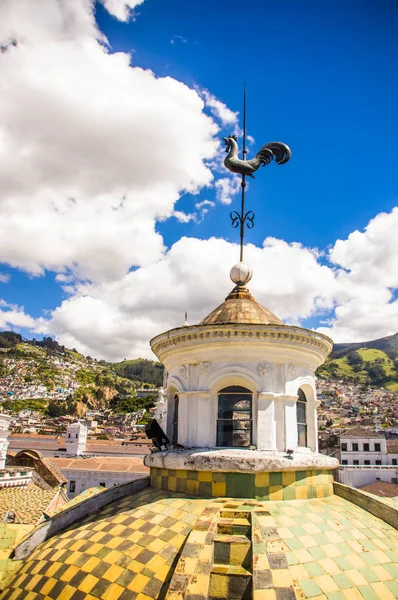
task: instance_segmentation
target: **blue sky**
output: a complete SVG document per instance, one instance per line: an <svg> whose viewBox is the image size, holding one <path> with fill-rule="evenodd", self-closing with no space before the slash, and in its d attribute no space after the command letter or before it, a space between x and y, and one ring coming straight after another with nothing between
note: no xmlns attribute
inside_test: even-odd
<svg viewBox="0 0 398 600"><path fill-rule="evenodd" d="M256 214L256 227L247 233L246 240L261 249L265 237L301 244L303 249L318 249L317 268L325 266L337 289L325 300L321 289L313 293L311 309L282 308L283 317L314 328L329 320L339 338L365 339L398 331L398 310L394 304L398 282L390 278L391 262L382 263L385 257L395 253L392 212L398 201L398 121L396 117L398 39L396 33L398 6L395 1L314 1L273 3L259 2L246 6L240 1L142 0L126 22L115 18L104 0L94 6L97 25L109 42L108 53L131 53L131 68L151 69L156 79L167 77L201 93L207 91L234 112L241 112L243 81L248 83L248 132L255 140L249 149L249 156L265 143L278 139L292 147L292 160L282 167L272 164L257 173L255 181L250 182L246 203ZM76 275L74 264L79 266L79 256L54 260L21 258L26 237L16 230L22 248L0 250L0 273L9 276L9 282L0 284L0 296L8 310L22 311L34 320L4 320L4 327L18 329L30 337L45 333L101 355L104 336L93 349L84 334L54 321L50 313L75 296L98 298L113 277L97 280L89 274ZM230 227L229 212L239 206L238 194L230 205L217 201L214 181L227 175L212 165L214 179L206 185L202 177L196 195L182 192L183 184L176 183L179 197L173 209L188 214L195 213L195 204L204 200L216 202L201 221L192 219L185 223L171 215L154 218L152 228L160 235L164 253L153 259L153 264L182 238L206 240L214 236L232 242L238 241L238 232ZM352 291L361 284L363 296L372 296L372 285L379 293L370 299L368 313L377 314L377 324L367 328L365 313L350 330L350 307L360 304L361 298ZM63 47L64 39L56 31L47 11L45 15L29 14L32 23L42 16L62 57L72 49ZM163 123L159 138L167 138L170 127L169 161L174 161L173 128L178 126L178 110L172 120ZM138 149L145 144L145 123L131 133L131 145ZM235 127L214 118L220 130L212 138L219 139ZM46 35L32 27L32 39L45 49ZM67 110L74 104L73 69L68 84L71 97ZM49 204L66 201L63 191L47 200ZM108 135L112 144L119 144L110 119ZM372 245L380 250L380 263L361 259L377 253ZM257 296L264 303L271 294L259 286ZM124 272L143 266L132 257ZM50 163L35 180L57 170ZM78 130L75 148L68 146L70 152L80 152ZM157 324L173 324L169 313ZM6 125L12 129L14 114L10 111ZM107 89L109 74L104 70L103 90ZM37 193L44 198L50 186L45 185ZM194 315L200 315L200 308L192 299ZM46 89L46 101L52 94L51 81ZM106 111L99 127L107 129ZM135 211L138 230L141 225L140 211ZM95 223L97 216L95 209L87 220ZM271 296L271 308L278 309L278 301ZM18 85L28 85L23 72ZM131 352L141 352L143 345L133 346ZM348 238L357 229L363 237ZM5 192L1 199L6 207L9 198ZM14 214L24 210L23 199ZM76 100L82 96L76 83ZM109 189L118 186L117 175ZM63 237L62 227L53 239ZM343 316L333 312L341 305ZM11 60L11 53L6 51L4 60ZM156 167L150 175L156 181ZM346 272L352 279L343 282ZM46 0L50 11L53 0ZM365 230L376 217L375 225ZM337 248L336 240L345 242ZM271 276L265 270L261 277ZM14 52L22 50L23 42Z"/></svg>

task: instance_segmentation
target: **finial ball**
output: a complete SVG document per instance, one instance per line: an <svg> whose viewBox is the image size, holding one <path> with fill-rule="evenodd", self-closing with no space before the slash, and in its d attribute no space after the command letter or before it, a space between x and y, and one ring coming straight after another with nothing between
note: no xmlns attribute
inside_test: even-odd
<svg viewBox="0 0 398 600"><path fill-rule="evenodd" d="M243 262L239 262L233 266L230 272L230 277L233 282L234 283L240 286L244 286L246 284L251 280L252 276L252 269L247 264Z"/></svg>

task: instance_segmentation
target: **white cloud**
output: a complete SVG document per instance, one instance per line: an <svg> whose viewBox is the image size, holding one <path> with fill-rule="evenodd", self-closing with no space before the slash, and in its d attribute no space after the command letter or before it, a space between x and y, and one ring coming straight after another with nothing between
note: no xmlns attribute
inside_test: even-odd
<svg viewBox="0 0 398 600"><path fill-rule="evenodd" d="M216 195L217 199L223 204L227 205L231 204L233 198L241 189L241 180L239 176L233 176L221 178L215 181Z"/></svg>
<svg viewBox="0 0 398 600"><path fill-rule="evenodd" d="M197 92L169 77L157 79L152 72L130 66L130 56L122 53L111 54L99 40L103 39L97 30L90 0L40 0L40 10L29 0L5 0L0 6L0 39L3 44L15 38L17 46L10 45L0 56L1 81L0 92L0 260L36 275L47 269L97 281L117 279L125 274L131 266L148 264L160 258L163 251L163 240L155 229L156 220L172 216L175 203L184 191L195 192L212 182L212 172L203 162L214 157L219 142L213 138L218 129L214 121L203 113L204 104ZM133 7L134 2L113 2L113 14L121 18L120 7Z"/></svg>
<svg viewBox="0 0 398 600"><path fill-rule="evenodd" d="M198 216L194 213L186 213L182 211L175 210L172 214L179 222L183 223L187 223L191 221L196 221Z"/></svg>
<svg viewBox="0 0 398 600"><path fill-rule="evenodd" d="M143 0L100 0L108 12L114 16L119 20L124 22L128 21L132 14L131 11L139 5L145 1Z"/></svg>
<svg viewBox="0 0 398 600"><path fill-rule="evenodd" d="M185 43L187 43L187 39L180 35L173 35L171 39L170 40L170 44L174 44L178 42Z"/></svg>
<svg viewBox="0 0 398 600"><path fill-rule="evenodd" d="M226 104L219 100L207 90L199 90L201 94L205 101L206 106L209 108L210 112L218 118L224 126L229 125L237 125L238 113L230 110L226 105Z"/></svg>
<svg viewBox="0 0 398 600"><path fill-rule="evenodd" d="M119 280L111 283L80 285L72 296L53 312L49 321L42 320L37 327L42 334L55 334L63 344L77 348L90 355L115 360L129 356L151 356L148 341L153 336L170 328L182 325L185 311L188 311L190 323L198 322L224 299L233 286L228 276L230 268L238 259L238 246L221 239L202 240L193 238L181 238L157 261L129 273ZM305 318L317 310L319 301L323 304L331 304L327 291L333 288L333 273L330 268L318 264L316 251L304 248L299 244L288 244L284 241L268 238L262 249L248 244L246 251L246 259L253 268L254 275L250 288L257 301L262 302L279 316L285 319Z"/></svg>
<svg viewBox="0 0 398 600"><path fill-rule="evenodd" d="M397 229L398 225L398 206L389 213L381 213L371 220L363 232L357 230L351 233L346 240L337 240L330 252L330 260L339 270L336 277L335 288L335 299L336 305L335 314L326 327L319 328L337 342L358 341L365 341L393 334L398 331L398 301L394 299L394 292L398 287L398 271L397 267L398 243Z"/></svg>
<svg viewBox="0 0 398 600"><path fill-rule="evenodd" d="M8 303L0 298L0 328L3 329L11 328L13 329L22 327L27 328L34 329L36 325L36 320L30 316L26 314L23 307L19 307L15 305Z"/></svg>
<svg viewBox="0 0 398 600"><path fill-rule="evenodd" d="M0 283L8 283L10 279L10 275L5 273L0 273Z"/></svg>

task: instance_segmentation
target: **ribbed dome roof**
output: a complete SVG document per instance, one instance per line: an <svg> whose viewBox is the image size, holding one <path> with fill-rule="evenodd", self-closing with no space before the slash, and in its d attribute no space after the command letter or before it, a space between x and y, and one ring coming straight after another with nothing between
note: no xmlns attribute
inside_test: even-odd
<svg viewBox="0 0 398 600"><path fill-rule="evenodd" d="M277 316L260 304L256 302L246 287L242 286L236 286L227 297L223 303L216 308L206 317L200 323L200 325L225 324L253 324L276 325L283 325L283 323Z"/></svg>

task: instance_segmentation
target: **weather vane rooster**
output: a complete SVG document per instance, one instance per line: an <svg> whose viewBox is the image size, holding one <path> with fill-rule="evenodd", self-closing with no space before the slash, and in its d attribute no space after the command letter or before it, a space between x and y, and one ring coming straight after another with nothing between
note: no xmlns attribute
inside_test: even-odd
<svg viewBox="0 0 398 600"><path fill-rule="evenodd" d="M239 152L236 135L231 135L223 139L225 143L227 155L224 161L225 167L232 172L241 175L242 179L241 186L242 190L241 209L240 215L236 210L230 213L233 228L240 226L240 261L242 264L243 258L244 233L245 223L249 229L253 228L255 215L252 210L245 212L245 199L246 177L250 177L254 179L253 173L257 171L260 166L265 166L274 160L277 164L281 165L287 163L291 156L291 150L286 144L279 142L271 142L261 147L254 158L247 160L246 139L246 84L244 90L243 131L243 142L242 159L239 158L238 153Z"/></svg>
<svg viewBox="0 0 398 600"><path fill-rule="evenodd" d="M254 179L253 173L261 166L266 166L274 159L277 164L285 164L290 159L291 155L290 149L286 144L279 142L271 142L261 147L255 157L249 160L243 160L238 157L237 135L231 135L224 139L226 146L227 156L224 161L225 167L234 173L251 177Z"/></svg>

